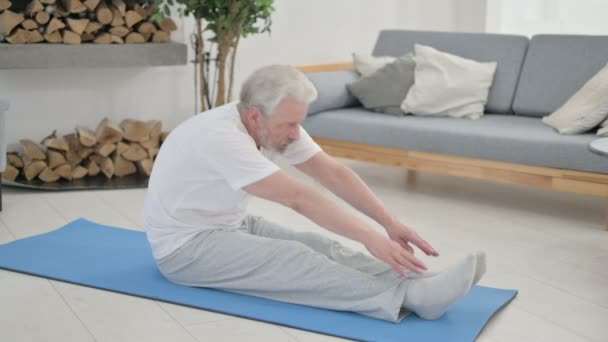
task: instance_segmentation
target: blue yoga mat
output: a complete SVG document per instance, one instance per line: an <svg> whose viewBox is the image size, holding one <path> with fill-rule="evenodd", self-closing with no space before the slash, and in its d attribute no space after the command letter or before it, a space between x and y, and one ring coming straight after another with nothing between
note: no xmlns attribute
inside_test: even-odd
<svg viewBox="0 0 608 342"><path fill-rule="evenodd" d="M100 225L81 218L59 229L48 233L11 242L0 246L0 268L86 286L242 317L350 339L370 341L473 341L494 313L511 300L517 294L517 290L506 290L477 286L451 308L441 319L434 321L425 321L414 315L407 316L399 325L350 312L342 312L286 303L211 289L182 286L170 282L163 277L157 269L144 233L135 231Z"/></svg>

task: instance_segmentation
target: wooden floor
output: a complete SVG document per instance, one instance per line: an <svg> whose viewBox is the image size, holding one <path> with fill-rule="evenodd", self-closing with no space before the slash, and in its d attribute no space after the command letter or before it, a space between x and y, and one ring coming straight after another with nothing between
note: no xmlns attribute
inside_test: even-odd
<svg viewBox="0 0 608 342"><path fill-rule="evenodd" d="M402 221L414 227L440 251L442 257L435 259L423 258L436 271L469 251L484 249L488 256L488 274L481 280L482 285L519 289L519 296L493 319L482 333L478 341L608 341L608 233L603 228L604 198L540 190L431 174L419 174L414 182L408 182L408 172L402 169L343 160L355 170ZM301 331L63 283L0 270L0 340L5 341L242 341L336 341L340 339ZM4 211L0 215L0 243L50 231L80 216L104 224L142 230L141 212L145 190L127 190L49 193L4 189ZM250 211L297 230L324 231L306 219L272 203L257 199L251 202ZM362 246L333 234L324 232L348 245L363 250Z"/></svg>

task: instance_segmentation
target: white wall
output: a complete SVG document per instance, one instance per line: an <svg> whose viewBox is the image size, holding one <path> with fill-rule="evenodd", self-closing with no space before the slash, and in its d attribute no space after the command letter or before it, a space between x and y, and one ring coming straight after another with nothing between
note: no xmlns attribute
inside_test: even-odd
<svg viewBox="0 0 608 342"><path fill-rule="evenodd" d="M192 115L194 106L193 71L190 65L152 68L99 69L7 70L0 70L0 97L9 98L13 105L7 120L7 142L13 142L25 137L39 140L56 128L60 134L71 132L76 125L93 128L105 115L117 121L127 117L146 119L161 119L166 127L171 128ZM271 34L253 36L242 41L239 49L236 68L236 90L245 77L256 68L270 63L309 64L349 60L352 52L371 52L378 33L383 28L402 28L428 30L482 31L485 21L479 13L484 11L485 0L464 0L457 6L450 0L276 0ZM194 27L192 19L182 19L179 31L172 35L173 40L187 42Z"/></svg>
<svg viewBox="0 0 608 342"><path fill-rule="evenodd" d="M608 22L605 17L608 12L608 1L602 0L587 0L583 1L573 0L487 0L487 28L488 32L508 33L519 34L530 36L543 33L562 34L591 34L606 35L608 31Z"/></svg>

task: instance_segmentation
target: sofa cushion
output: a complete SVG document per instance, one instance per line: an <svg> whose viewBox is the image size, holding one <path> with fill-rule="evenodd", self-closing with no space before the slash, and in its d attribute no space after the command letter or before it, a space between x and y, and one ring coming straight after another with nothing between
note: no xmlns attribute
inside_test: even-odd
<svg viewBox="0 0 608 342"><path fill-rule="evenodd" d="M486 108L487 112L504 114L510 113L518 78L524 58L529 38L523 36L481 33L434 32L399 30L385 30L380 32L373 52L374 56L401 56L407 53L414 53L414 44L421 44L430 46L442 51L481 62L497 62L497 68L493 84L490 89Z"/></svg>
<svg viewBox="0 0 608 342"><path fill-rule="evenodd" d="M484 113L484 107L487 102L488 92L493 80L496 68L496 62L482 63L440 51L429 46L415 44L415 80L414 84L403 101L401 108L404 112L424 116L445 116L474 119L480 118Z"/></svg>
<svg viewBox="0 0 608 342"><path fill-rule="evenodd" d="M561 106L574 94L608 62L608 36L560 35L536 35L530 41L528 52L522 71L513 106L515 114L541 117L553 112Z"/></svg>
<svg viewBox="0 0 608 342"><path fill-rule="evenodd" d="M359 79L359 74L355 71L334 71L328 72L311 73L307 75L315 87L318 93L318 98L309 105L309 115L314 114L322 111L347 107L360 105L359 101L348 91L346 85Z"/></svg>
<svg viewBox="0 0 608 342"><path fill-rule="evenodd" d="M486 115L478 120L473 121L447 117L424 117L410 116L400 117L379 115L359 107L329 111L307 118L302 125L311 136L350 141L360 143L435 153L524 164L595 172L608 173L608 159L589 152L587 147L590 142L598 137L593 134L569 135L560 135L551 128L543 124L539 118L510 115Z"/></svg>
<svg viewBox="0 0 608 342"><path fill-rule="evenodd" d="M384 66L367 76L363 77L347 86L350 92L362 103L365 108L379 112L396 115L404 115L400 108L400 106L414 82L415 68L416 64L412 55L406 55Z"/></svg>

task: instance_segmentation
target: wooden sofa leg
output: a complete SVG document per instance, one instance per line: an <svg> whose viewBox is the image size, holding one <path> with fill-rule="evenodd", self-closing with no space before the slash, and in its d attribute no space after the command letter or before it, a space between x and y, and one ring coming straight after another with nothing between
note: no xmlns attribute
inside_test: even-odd
<svg viewBox="0 0 608 342"><path fill-rule="evenodd" d="M409 186L414 186L417 182L417 178L418 174L417 171L413 170L407 170L406 180L406 184Z"/></svg>

